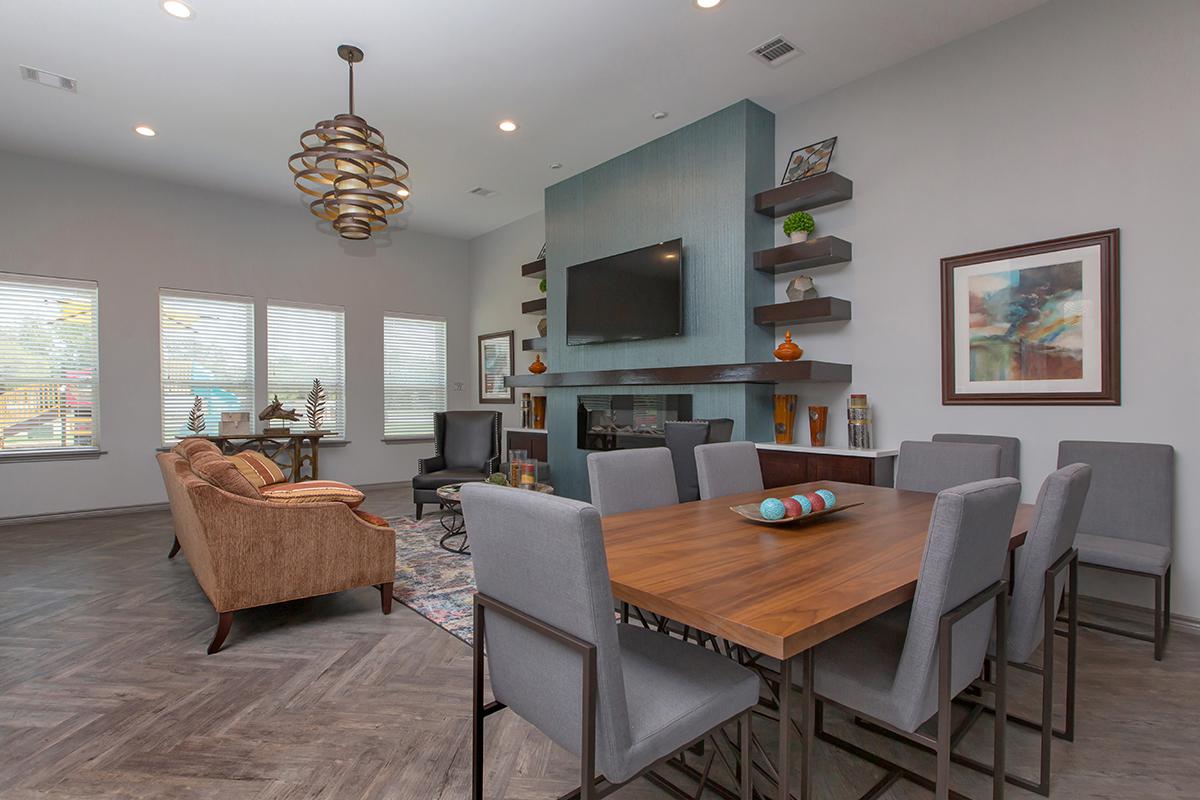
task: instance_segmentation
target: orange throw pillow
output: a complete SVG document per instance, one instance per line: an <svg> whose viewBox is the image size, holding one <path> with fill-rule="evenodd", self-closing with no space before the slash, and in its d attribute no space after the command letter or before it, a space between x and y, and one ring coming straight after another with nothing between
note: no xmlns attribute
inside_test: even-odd
<svg viewBox="0 0 1200 800"><path fill-rule="evenodd" d="M296 505L325 502L341 502L353 509L363 502L365 497L361 491L350 485L336 481L326 480L309 480L296 483L288 483L265 486L261 491L262 497L273 502Z"/></svg>
<svg viewBox="0 0 1200 800"><path fill-rule="evenodd" d="M279 465L263 453L255 451L248 451L226 457L247 480L256 488L260 489L269 485L286 482L287 479Z"/></svg>
<svg viewBox="0 0 1200 800"><path fill-rule="evenodd" d="M390 529L390 525L386 519L374 514L357 509L352 512L365 522L374 526L386 528Z"/></svg>
<svg viewBox="0 0 1200 800"><path fill-rule="evenodd" d="M239 496L261 500L262 495L237 469L234 465L218 452L203 451L194 455L190 461L191 470L198 476L218 488Z"/></svg>

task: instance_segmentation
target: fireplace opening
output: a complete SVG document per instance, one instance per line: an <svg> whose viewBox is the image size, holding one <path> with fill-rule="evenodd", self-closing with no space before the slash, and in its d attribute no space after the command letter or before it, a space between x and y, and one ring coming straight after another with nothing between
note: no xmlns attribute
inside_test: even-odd
<svg viewBox="0 0 1200 800"><path fill-rule="evenodd" d="M665 423L669 421L692 421L692 396L687 394L671 395L656 394L652 395L578 395L577 416L577 443L579 449L601 451L663 446L665 442Z"/></svg>

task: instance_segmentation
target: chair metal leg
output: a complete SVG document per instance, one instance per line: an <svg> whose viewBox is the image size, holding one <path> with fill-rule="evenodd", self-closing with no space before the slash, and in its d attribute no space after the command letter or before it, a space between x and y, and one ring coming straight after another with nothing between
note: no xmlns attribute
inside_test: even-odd
<svg viewBox="0 0 1200 800"><path fill-rule="evenodd" d="M473 645L473 707L472 758L472 800L483 800L484 714L483 692L484 682L484 629L483 608L476 602L474 606Z"/></svg>
<svg viewBox="0 0 1200 800"><path fill-rule="evenodd" d="M939 652L938 665L938 688L936 754L935 800L949 800L952 718L952 706L951 702L953 622L944 616L939 624L938 647Z"/></svg>
<svg viewBox="0 0 1200 800"><path fill-rule="evenodd" d="M790 775L789 764L790 760L791 716L791 688L793 684L793 659L787 658L781 661L779 704L778 763L777 767L778 779L777 800L790 800ZM811 686L813 675L805 675L806 684Z"/></svg>
<svg viewBox="0 0 1200 800"><path fill-rule="evenodd" d="M1075 722L1076 681L1079 621L1078 610L1078 570L1079 566L1078 553L1076 552L1069 563L1068 588L1068 624L1067 637L1068 643L1066 689L1066 714L1065 727L1062 737L1068 741L1074 741Z"/></svg>
<svg viewBox="0 0 1200 800"><path fill-rule="evenodd" d="M748 710L741 717L739 728L740 760L740 778L741 800L752 800L753 792L752 745L751 746L752 731L751 727L752 719L752 712Z"/></svg>
<svg viewBox="0 0 1200 800"><path fill-rule="evenodd" d="M1006 768L1007 678L1008 669L1007 656L1007 627L1008 591L1002 591L995 600L995 649L996 653L994 738L993 755L993 800L1003 800L1005 788ZM1053 637L1049 648L1053 649ZM1054 616L1050 614L1050 625Z"/></svg>

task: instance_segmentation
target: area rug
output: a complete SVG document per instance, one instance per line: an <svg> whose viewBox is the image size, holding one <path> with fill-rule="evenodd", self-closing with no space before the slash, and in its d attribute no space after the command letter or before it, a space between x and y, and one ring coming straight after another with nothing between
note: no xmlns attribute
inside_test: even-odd
<svg viewBox="0 0 1200 800"><path fill-rule="evenodd" d="M471 556L452 553L440 548L438 541L445 531L439 520L439 513L435 512L418 521L407 516L387 520L396 533L396 574L393 593L395 599L469 645L472 641L473 616L472 599L475 589Z"/></svg>

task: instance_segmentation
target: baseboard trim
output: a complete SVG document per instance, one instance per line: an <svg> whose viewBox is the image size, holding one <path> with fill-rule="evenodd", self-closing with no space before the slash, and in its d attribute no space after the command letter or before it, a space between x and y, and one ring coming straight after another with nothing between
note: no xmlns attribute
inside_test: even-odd
<svg viewBox="0 0 1200 800"><path fill-rule="evenodd" d="M74 511L0 518L0 527L90 518L165 511L169 510L169 503L161 503L93 509Z"/></svg>
<svg viewBox="0 0 1200 800"><path fill-rule="evenodd" d="M1105 607L1126 613L1133 612L1133 615L1147 618L1147 624L1153 624L1153 609L1134 604L1081 594L1078 598L1090 605ZM1200 632L1200 619L1172 612L1170 619L1171 628L1192 632Z"/></svg>

